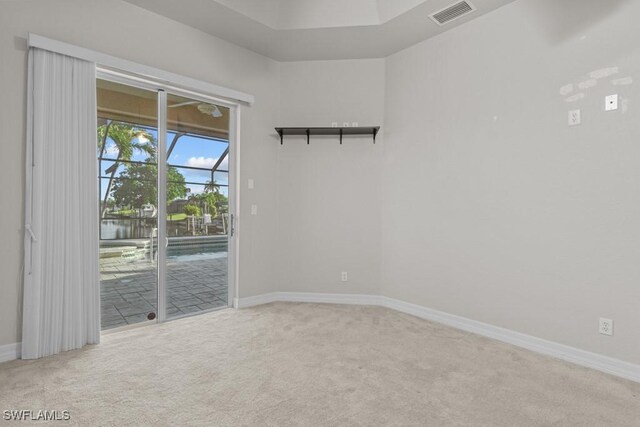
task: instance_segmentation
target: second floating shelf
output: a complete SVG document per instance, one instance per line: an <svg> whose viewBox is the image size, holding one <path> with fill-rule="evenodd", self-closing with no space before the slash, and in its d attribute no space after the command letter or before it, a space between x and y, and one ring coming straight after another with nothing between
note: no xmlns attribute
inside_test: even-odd
<svg viewBox="0 0 640 427"><path fill-rule="evenodd" d="M340 136L340 144L342 144L342 139L343 135L368 135L372 136L375 145L376 136L380 128L379 126L372 127L279 127L275 128L280 137L282 146L285 135L307 136L307 144L310 144L310 136L315 135L323 135L321 136L333 135Z"/></svg>

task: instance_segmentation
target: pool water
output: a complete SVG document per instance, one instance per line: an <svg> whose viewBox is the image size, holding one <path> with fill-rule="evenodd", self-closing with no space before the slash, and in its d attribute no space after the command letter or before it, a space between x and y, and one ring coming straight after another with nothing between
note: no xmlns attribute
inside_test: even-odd
<svg viewBox="0 0 640 427"><path fill-rule="evenodd" d="M174 261L192 261L212 259L223 258L227 258L227 244L221 244L188 245L172 246L170 245L167 250L167 258Z"/></svg>
<svg viewBox="0 0 640 427"><path fill-rule="evenodd" d="M214 253L205 253L186 255L169 255L168 259L172 261L181 262L196 261L217 259L220 258L227 258L227 252L216 252Z"/></svg>

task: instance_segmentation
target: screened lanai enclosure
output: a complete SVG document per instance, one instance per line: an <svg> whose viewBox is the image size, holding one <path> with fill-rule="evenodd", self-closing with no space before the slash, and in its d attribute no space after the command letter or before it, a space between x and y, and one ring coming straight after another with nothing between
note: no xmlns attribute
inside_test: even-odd
<svg viewBox="0 0 640 427"><path fill-rule="evenodd" d="M158 314L159 294L159 271L163 271L164 293L160 299L168 319L228 306L227 270L229 221L229 135L230 113L229 108L190 98L99 79L97 85L99 188L101 293L102 329L109 329L155 319ZM166 238L159 242L158 228L163 220L166 227ZM162 161L166 178L160 182L159 167ZM160 153L159 140L162 135L165 152ZM162 218L159 210L162 196L165 213Z"/></svg>

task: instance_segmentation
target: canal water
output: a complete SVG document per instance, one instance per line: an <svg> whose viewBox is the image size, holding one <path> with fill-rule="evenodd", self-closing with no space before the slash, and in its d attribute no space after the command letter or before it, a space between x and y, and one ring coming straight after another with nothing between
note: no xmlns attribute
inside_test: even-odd
<svg viewBox="0 0 640 427"><path fill-rule="evenodd" d="M156 228L156 219L101 219L100 235L100 239L103 240L138 239L143 238L149 238L153 229Z"/></svg>

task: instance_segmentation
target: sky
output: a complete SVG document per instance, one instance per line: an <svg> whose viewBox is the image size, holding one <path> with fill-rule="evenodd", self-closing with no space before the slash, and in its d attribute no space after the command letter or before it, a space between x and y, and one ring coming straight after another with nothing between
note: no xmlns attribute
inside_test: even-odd
<svg viewBox="0 0 640 427"><path fill-rule="evenodd" d="M217 140L187 135L183 135L177 142L168 160L169 164L176 166L179 172L185 177L185 181L191 182L185 186L191 190L190 194L196 194L204 191L204 186L211 178L210 172L178 168L182 166L201 167L211 169L228 146L228 142L224 140ZM108 137L105 152L103 157L115 160L118 154L117 148L114 142ZM228 172L216 172L214 178L216 184L228 185ZM104 171L115 163L104 159L100 164L100 175L104 177L110 176ZM132 157L132 161L146 161L147 153L136 151ZM102 178L101 193L101 201L104 197L108 182L108 178ZM218 169L228 171L228 155ZM171 144L175 134L170 132L167 135L167 147ZM116 177L124 170L125 166L121 163L116 173ZM220 192L228 196L227 187L221 187ZM157 140L157 131L153 129L148 130ZM146 143L146 141L138 139L138 142Z"/></svg>

